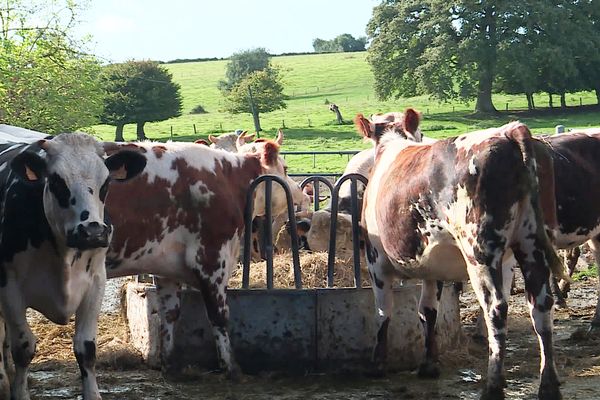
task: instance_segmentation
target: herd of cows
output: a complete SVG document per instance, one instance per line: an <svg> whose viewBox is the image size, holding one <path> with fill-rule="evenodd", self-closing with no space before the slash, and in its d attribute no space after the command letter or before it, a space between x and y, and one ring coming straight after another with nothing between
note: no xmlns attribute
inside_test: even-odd
<svg viewBox="0 0 600 400"><path fill-rule="evenodd" d="M100 143L87 134L73 133L50 137L20 128L0 125L0 301L7 332L0 328L0 339L9 344L15 370L11 380L4 367L9 357L4 353L0 363L0 399L29 399L27 375L37 342L27 322L26 310L33 307L55 323L64 324L75 314L74 352L80 368L84 400L101 399L95 375L97 325L106 278L147 273L156 275L162 330L163 366L169 370L173 348L173 328L179 316L182 283L201 291L222 366L233 379L240 374L228 335L227 281L238 263L247 191L252 181L263 174L276 175L287 182L300 213L313 217L304 231L306 248L327 249L330 209L309 213L310 196L288 176L285 161L278 153L284 137L280 131L275 140L256 139L244 132L209 137L210 142L186 143ZM428 378L440 375L435 328L443 281L470 280L483 311L489 346L487 380L481 398L504 399L507 312L510 283L517 264L523 274L532 323L540 345L540 399L561 399L560 384L554 361L552 308L554 301L551 279L570 280L555 249L571 249L588 241L598 262L600 257L600 130L572 132L548 137L533 137L526 125L518 122L442 140L427 139L419 129L420 115L411 108L404 112L355 117L358 132L373 143L373 147L354 156L345 172L362 174L370 180L362 196L361 236L373 289L378 330L373 351L374 369L384 372L387 349L387 331L393 309L391 292L393 278L423 280L419 311L425 334L425 356L418 375ZM285 225L286 198L282 189L274 186L271 206L276 228ZM264 189L259 186L255 196L254 216L265 215ZM349 193L340 191L338 218L347 219ZM598 308L592 325L600 325Z"/></svg>

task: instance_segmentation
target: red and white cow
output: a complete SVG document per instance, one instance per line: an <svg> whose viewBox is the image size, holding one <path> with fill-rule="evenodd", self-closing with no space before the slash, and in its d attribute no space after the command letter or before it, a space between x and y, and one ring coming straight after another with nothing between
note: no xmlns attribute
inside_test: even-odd
<svg viewBox="0 0 600 400"><path fill-rule="evenodd" d="M161 276L157 280L162 325L163 366L169 373L177 369L172 358L174 325L179 317L181 282L202 291L208 317L212 324L221 363L234 378L239 370L232 354L227 328L228 312L226 289L230 274L237 264L240 247L240 237L244 230L244 213L247 191L252 181L260 175L271 174L285 178L284 164L278 153L278 145L272 141L264 141L256 145L255 153L242 155L188 143L143 143L115 145L115 148L135 148L147 157L148 163L144 173L126 184L113 188L107 206L115 228L115 233L107 258L107 274L108 278L145 273ZM255 213L261 213L260 206L265 191L257 190ZM280 198L273 196L274 209L281 209Z"/></svg>
<svg viewBox="0 0 600 400"><path fill-rule="evenodd" d="M225 150L231 152L237 152L236 144L238 140L239 136L241 136L248 142L254 140L255 134L248 135L246 130L241 133L231 132L222 134L218 136L210 135L207 137L210 142L210 147L216 149L220 149Z"/></svg>
<svg viewBox="0 0 600 400"><path fill-rule="evenodd" d="M504 398L504 380L503 363L505 355L509 284L503 283L512 277L511 268L502 261L513 252L523 272L532 322L540 343L541 361L541 382L538 395L542 399L561 399L553 352L552 298L548 284L550 272L562 277L563 268L546 233L540 204L532 137L527 127L518 121L496 128L438 141L431 144L417 143L409 139L418 130L419 118L415 110L407 109L401 124L374 123L359 115L355 121L360 132L376 143L375 165L364 198L362 223L366 238L365 248L375 299L378 330L374 356L378 366L382 368L386 356L387 330L392 312L392 281L394 277L423 279L419 312L425 331L425 359L419 370L420 376L437 376L439 372L435 330L435 323L442 286L438 281L470 279L479 301L484 310L489 339L488 377L482 398Z"/></svg>
<svg viewBox="0 0 600 400"><path fill-rule="evenodd" d="M27 376L29 365L35 353L36 340L26 320L26 309L36 309L57 324L67 324L74 313L76 318L73 346L83 382L83 396L85 400L100 399L95 372L97 322L106 280L105 257L113 229L106 218L104 203L110 180L125 180L133 177L145 167L145 156L130 152L118 152L103 161L104 149L93 137L85 134L60 134L51 140L40 140L30 144L25 143L0 145L0 299L15 367L15 376L10 386L12 399L29 399ZM0 362L0 398L8 400L8 379Z"/></svg>

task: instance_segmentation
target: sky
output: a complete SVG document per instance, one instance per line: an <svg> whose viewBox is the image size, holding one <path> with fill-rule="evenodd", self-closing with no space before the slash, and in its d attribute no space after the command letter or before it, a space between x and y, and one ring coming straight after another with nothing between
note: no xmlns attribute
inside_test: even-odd
<svg viewBox="0 0 600 400"><path fill-rule="evenodd" d="M379 4L380 0L179 0L90 0L89 6L82 17L78 30L81 35L88 34L92 35L91 51L108 62L118 62L133 59L148 59L166 61L181 58L192 58L227 57L238 51L262 47L272 54L288 52L309 52L313 50L312 41L316 38L328 40L346 32L357 38L366 35L366 25L372 14L372 8Z"/></svg>

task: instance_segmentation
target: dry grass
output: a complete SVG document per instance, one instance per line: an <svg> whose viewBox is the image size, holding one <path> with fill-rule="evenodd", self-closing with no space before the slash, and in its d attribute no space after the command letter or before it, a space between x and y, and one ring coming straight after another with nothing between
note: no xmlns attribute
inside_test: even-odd
<svg viewBox="0 0 600 400"><path fill-rule="evenodd" d="M323 288L327 287L327 263L328 255L324 252L300 252L300 266L302 274L302 282L304 288ZM291 253L286 252L284 253L275 255L273 261L274 269L274 288L295 288ZM352 258L346 259L342 259L336 258L334 272L334 287L354 287L354 268ZM250 265L250 288L266 288L266 262L257 262ZM238 268L233 273L228 286L231 288L241 288L242 278L242 268ZM361 280L363 286L370 286L369 276L363 259L361 262Z"/></svg>
<svg viewBox="0 0 600 400"><path fill-rule="evenodd" d="M113 314L101 314L98 323L97 350L98 357L96 365L117 369L123 369L135 367L141 365L142 361L141 355L129 344L129 334L127 324L122 316ZM41 364L47 362L74 362L75 358L72 348L72 340L74 333L74 319L64 326L56 325L35 311L29 311L28 317L32 330L37 339L36 353L33 364Z"/></svg>

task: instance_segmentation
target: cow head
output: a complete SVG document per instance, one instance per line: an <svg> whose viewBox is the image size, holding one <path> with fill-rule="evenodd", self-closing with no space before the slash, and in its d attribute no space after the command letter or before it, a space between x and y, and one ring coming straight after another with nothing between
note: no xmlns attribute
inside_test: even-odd
<svg viewBox="0 0 600 400"><path fill-rule="evenodd" d="M376 144L389 140L397 138L401 138L417 142L421 142L424 138L419 128L421 114L411 108L407 108L404 113L394 112L383 114L373 114L370 119L365 118L362 114L358 114L354 120L356 126L359 132L366 138L370 139Z"/></svg>
<svg viewBox="0 0 600 400"><path fill-rule="evenodd" d="M246 130L242 132L239 136L236 132L225 133L218 136L209 135L207 139L211 142L210 146L211 148L220 149L232 152L237 152L236 144L239 137L243 137L243 143L251 142L254 138L255 134L248 135Z"/></svg>
<svg viewBox="0 0 600 400"><path fill-rule="evenodd" d="M52 140L42 140L38 142L41 152L26 151L16 156L11 163L12 170L22 179L33 184L44 185L43 194L44 211L49 224L57 240L68 247L83 250L108 246L112 230L105 220L104 211L104 203L110 181L123 181L134 177L144 169L147 160L143 155L129 151L121 151L103 160L104 148L93 137L82 133L60 134Z"/></svg>
<svg viewBox="0 0 600 400"><path fill-rule="evenodd" d="M287 175L287 165L285 161L279 154L279 148L283 143L283 131L279 128L276 140L262 139L262 138L250 143L246 142L244 132L239 136L236 145L239 154L259 154L261 159L262 174L269 174L278 176L285 180L290 189L293 201L295 205L299 206L301 210L307 210L311 202L310 198L294 180ZM279 185L274 185L273 190L272 205L273 215L277 215L286 212L286 204L285 194ZM255 203L255 212L264 212L264 196L259 201L258 194ZM259 190L257 193L264 195L264 190Z"/></svg>

